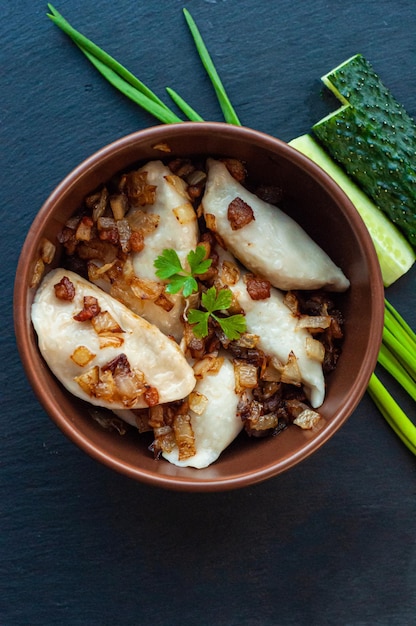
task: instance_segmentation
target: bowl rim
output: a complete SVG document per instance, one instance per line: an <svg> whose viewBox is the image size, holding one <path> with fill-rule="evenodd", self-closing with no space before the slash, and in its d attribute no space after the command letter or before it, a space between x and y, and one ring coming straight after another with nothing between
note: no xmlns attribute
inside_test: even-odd
<svg viewBox="0 0 416 626"><path fill-rule="evenodd" d="M183 122L176 124L151 126L121 137L97 150L70 171L47 197L31 223L20 253L16 271L13 300L14 323L17 348L27 377L41 405L52 420L68 438L91 457L117 472L144 483L161 488L184 491L220 491L240 488L258 483L286 471L318 450L345 422L361 401L376 363L381 340L384 321L384 289L379 263L371 237L361 217L345 193L331 177L317 164L287 143L268 134L242 126L235 126L222 122ZM47 219L50 211L64 190L74 187L88 169L102 159L112 158L127 147L148 137L154 137L155 143L160 137L167 141L166 134L171 138L195 130L207 136L217 132L230 137L239 137L241 141L259 144L264 148L283 152L286 159L308 171L309 175L324 188L337 205L341 205L347 214L354 215L355 231L366 257L369 273L373 279L370 285L373 298L379 297L380 306L374 307L374 316L364 360L361 369L361 384L354 388L336 417L327 424L325 428L293 455L262 467L254 472L239 471L237 475L204 479L203 469L199 480L150 472L120 460L106 452L76 429L57 409L50 394L45 394L34 369L30 364L32 351L26 349L30 344L31 322L28 318L26 305L29 264L25 260L36 255L37 233Z"/></svg>

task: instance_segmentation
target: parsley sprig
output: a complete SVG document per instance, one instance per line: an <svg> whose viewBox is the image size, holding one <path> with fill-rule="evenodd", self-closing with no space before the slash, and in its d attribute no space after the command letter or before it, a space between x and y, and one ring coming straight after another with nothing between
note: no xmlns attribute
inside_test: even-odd
<svg viewBox="0 0 416 626"><path fill-rule="evenodd" d="M166 287L166 293L175 294L182 290L184 297L188 297L193 293L198 291L198 284L195 278L196 275L202 275L208 270L212 263L212 259L204 259L206 254L206 250L204 246L197 246L195 251L191 250L186 257L190 268L190 272L183 268L177 253L174 249L165 249L162 254L158 256L154 262L154 266L157 268L156 275L162 280L170 281Z"/></svg>
<svg viewBox="0 0 416 626"><path fill-rule="evenodd" d="M172 249L166 249L154 260L154 265L157 269L156 274L160 279L169 281L165 289L167 293L175 294L182 290L183 296L188 297L193 293L198 291L199 286L195 276L204 274L212 264L212 259L204 259L206 252L206 247L199 245L195 251L191 250L186 257L190 271L184 269L176 251ZM192 309L188 310L188 322L193 325L193 332L197 337L202 338L208 336L208 328L209 318L212 317L219 325L228 339L233 340L238 339L246 329L246 321L244 316L240 314L224 317L219 316L217 312L228 310L232 303L232 292L227 288L217 291L215 287L211 287L201 295L201 305L206 310Z"/></svg>
<svg viewBox="0 0 416 626"><path fill-rule="evenodd" d="M246 322L245 318L242 314L238 314L226 317L220 317L215 312L227 310L232 305L232 292L227 288L217 291L215 287L210 287L201 297L201 303L205 310L191 309L188 312L188 322L193 325L193 331L196 336L201 338L208 335L208 326L209 318L212 317L219 325L228 339L233 340L238 339L242 333L246 331Z"/></svg>

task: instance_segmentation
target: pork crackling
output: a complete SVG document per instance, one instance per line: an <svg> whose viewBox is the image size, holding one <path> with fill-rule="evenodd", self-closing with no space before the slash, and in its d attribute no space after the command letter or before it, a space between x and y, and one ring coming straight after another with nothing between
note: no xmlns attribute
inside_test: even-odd
<svg viewBox="0 0 416 626"><path fill-rule="evenodd" d="M249 270L268 279L274 287L285 290L294 289L310 290L323 289L342 292L349 288L349 281L329 257L293 219L278 208L262 200L244 187L231 175L223 162L211 158L207 160L208 177L202 202L203 212L211 230L217 232L224 242L228 250Z"/></svg>

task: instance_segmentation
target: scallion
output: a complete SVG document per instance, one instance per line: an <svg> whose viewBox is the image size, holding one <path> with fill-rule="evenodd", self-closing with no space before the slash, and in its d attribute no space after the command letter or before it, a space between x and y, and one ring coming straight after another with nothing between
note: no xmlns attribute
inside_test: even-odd
<svg viewBox="0 0 416 626"><path fill-rule="evenodd" d="M69 36L101 74L115 87L125 95L162 122L167 123L181 122L182 120L159 99L157 95L138 79L128 70L111 56L71 26L55 8L52 4L47 4L50 11L47 15L59 28Z"/></svg>
<svg viewBox="0 0 416 626"><path fill-rule="evenodd" d="M193 38L199 55L203 65L210 79L216 94L226 122L236 125L241 125L238 117L229 99L213 62L211 58L197 26L191 15L187 9L182 9L187 23Z"/></svg>

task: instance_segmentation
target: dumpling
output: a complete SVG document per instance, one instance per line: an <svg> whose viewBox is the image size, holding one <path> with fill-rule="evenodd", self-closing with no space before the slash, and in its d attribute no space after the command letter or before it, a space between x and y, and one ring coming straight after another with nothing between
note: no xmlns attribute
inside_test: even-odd
<svg viewBox="0 0 416 626"><path fill-rule="evenodd" d="M216 461L222 452L237 436L243 428L242 420L237 414L237 408L239 397L235 391L235 383L234 366L228 357L224 356L223 364L217 373L213 375L207 374L196 384L195 391L203 395L207 400L206 407L201 416L190 410L191 423L195 438L195 446L197 451L195 455L184 460L178 460L178 451L176 447L169 453L164 452L163 456L170 462L178 466L186 466L198 468L204 468Z"/></svg>
<svg viewBox="0 0 416 626"><path fill-rule="evenodd" d="M38 337L39 348L46 362L59 381L74 395L95 405L111 409L136 408L183 399L192 391L196 383L193 371L176 342L167 337L155 326L131 312L128 308L94 285L71 271L59 268L46 275L37 291L31 310L32 322Z"/></svg>
<svg viewBox="0 0 416 626"><path fill-rule="evenodd" d="M135 275L142 279L159 280L156 276L154 264L155 259L166 249L175 249L184 267L186 263L186 257L190 250L195 250L198 243L198 227L197 218L181 179L172 174L171 170L160 161L150 161L138 171L147 173L146 183L156 187L154 204L137 207L130 210L128 217L133 218L135 212L142 211L160 216L158 227L151 233L146 236L144 249L140 252L133 253L133 266ZM166 334L174 336L177 341L181 339L183 332L183 326L181 318L184 307L184 300L181 294L168 295L174 306L170 311L166 311L160 306L151 301L140 301L140 309L136 311L146 319L157 325Z"/></svg>
<svg viewBox="0 0 416 626"><path fill-rule="evenodd" d="M260 336L258 347L269 356L275 356L285 366L291 351L295 355L300 372L304 390L312 406L317 409L323 402L325 395L325 382L321 363L307 355L307 340L312 337L306 329L298 327L298 321L284 302L284 294L279 290L271 287L269 299L254 300L250 297L243 277L245 272L241 267L238 278L234 284L229 281L222 281L228 286L239 305L243 309L246 321L247 332ZM219 282L223 273L223 262L235 262L232 256L218 247L220 260L219 273ZM229 268L225 272L229 277Z"/></svg>
<svg viewBox="0 0 416 626"><path fill-rule="evenodd" d="M247 190L234 179L222 162L208 158L208 177L202 204L205 217L209 223L209 227L220 235L226 246L243 265L251 271L268 279L273 286L282 289L316 289L323 288L334 291L345 291L349 286L349 282L340 268L335 265L329 257L294 220L278 208L263 201ZM239 224L229 219L229 207L235 200L241 206L247 217Z"/></svg>

